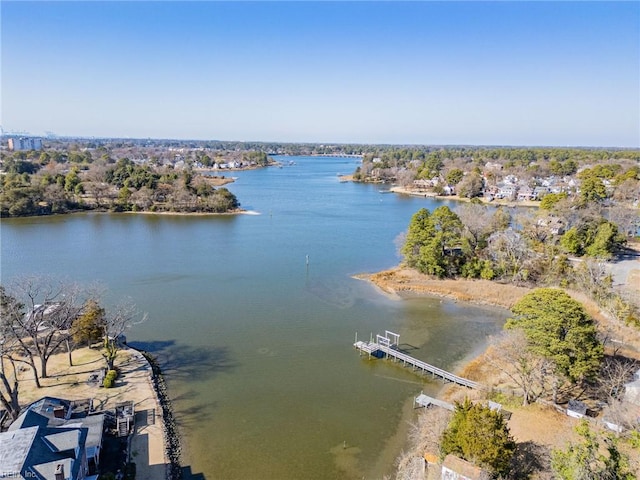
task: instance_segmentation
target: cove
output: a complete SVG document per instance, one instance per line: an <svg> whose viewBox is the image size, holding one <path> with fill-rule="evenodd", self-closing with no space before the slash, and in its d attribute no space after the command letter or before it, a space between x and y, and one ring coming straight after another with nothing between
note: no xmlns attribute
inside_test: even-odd
<svg viewBox="0 0 640 480"><path fill-rule="evenodd" d="M356 273L379 271L399 263L394 239L407 228L412 215L421 207L432 209L446 202L388 194L385 186L339 183L338 174L353 173L358 160L327 157L282 157L284 167L235 172L236 182L227 186L239 199L243 207L260 215L210 216L181 216L89 213L40 218L2 219L1 272L3 285L24 274L51 274L79 282L101 282L108 286L110 303L128 295L150 319L129 332L128 341L155 354L164 372L183 436L183 463L207 479L343 479L380 478L393 470L393 457L403 445L392 439L398 428L408 399L422 391L435 393L442 385L386 361L361 359L352 347L356 331L362 340L388 329L400 334L411 355L443 368L452 369L502 326L506 312L425 298L395 301L379 294L370 284L351 278Z"/></svg>

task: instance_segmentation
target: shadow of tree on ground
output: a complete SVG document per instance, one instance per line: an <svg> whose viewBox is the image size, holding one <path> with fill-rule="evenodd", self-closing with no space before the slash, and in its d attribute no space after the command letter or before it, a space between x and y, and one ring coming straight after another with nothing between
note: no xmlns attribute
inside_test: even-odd
<svg viewBox="0 0 640 480"><path fill-rule="evenodd" d="M525 479L534 477L540 479L549 479L553 478L550 465L551 457L551 452L547 446L528 441L529 442L518 443L514 457L512 462L514 478Z"/></svg>

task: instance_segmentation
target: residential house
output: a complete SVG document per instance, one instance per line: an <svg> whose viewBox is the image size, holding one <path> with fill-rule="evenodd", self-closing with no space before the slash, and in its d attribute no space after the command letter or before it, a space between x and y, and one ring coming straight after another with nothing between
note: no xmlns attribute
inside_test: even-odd
<svg viewBox="0 0 640 480"><path fill-rule="evenodd" d="M499 188L497 186L493 185L489 185L485 187L484 192L484 197L490 201L492 201L497 196L499 192ZM485 183L486 185L486 180Z"/></svg>
<svg viewBox="0 0 640 480"><path fill-rule="evenodd" d="M432 185L430 180L422 179L417 179L413 181L413 183L414 187L418 189L426 189L432 187Z"/></svg>
<svg viewBox="0 0 640 480"><path fill-rule="evenodd" d="M502 170L503 168L503 167L500 163L496 163L488 162L486 163L485 164L485 169L490 170Z"/></svg>
<svg viewBox="0 0 640 480"><path fill-rule="evenodd" d="M448 454L442 464L441 477L442 480L481 480L489 477L486 471L479 467L456 456Z"/></svg>
<svg viewBox="0 0 640 480"><path fill-rule="evenodd" d="M517 198L519 201L523 201L534 200L534 191L531 187L524 185L526 186L523 186L518 189Z"/></svg>
<svg viewBox="0 0 640 480"><path fill-rule="evenodd" d="M510 200L514 200L517 194L518 188L516 185L510 184L502 184L498 186L498 192L495 194L495 198Z"/></svg>
<svg viewBox="0 0 640 480"><path fill-rule="evenodd" d="M51 397L45 397L30 405L10 426L7 432L0 433L0 478L7 477L22 479L57 480L71 480L96 479L98 475L91 475L98 468L104 422L104 414L90 415L90 401L72 402Z"/></svg>
<svg viewBox="0 0 640 480"><path fill-rule="evenodd" d="M557 182L559 183L555 183L549 187L549 192L552 193L556 194L563 193L563 192L568 193L571 189L571 187L567 184L563 182Z"/></svg>
<svg viewBox="0 0 640 480"><path fill-rule="evenodd" d="M533 199L535 200L539 200L549 193L549 188L544 186L538 186L534 188L533 193Z"/></svg>

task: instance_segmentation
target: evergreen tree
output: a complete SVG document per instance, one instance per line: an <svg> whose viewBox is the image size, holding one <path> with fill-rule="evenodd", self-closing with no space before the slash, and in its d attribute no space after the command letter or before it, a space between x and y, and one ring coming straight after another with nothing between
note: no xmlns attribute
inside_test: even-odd
<svg viewBox="0 0 640 480"><path fill-rule="evenodd" d="M567 378L573 383L592 379L597 375L603 355L603 346L597 338L597 333L594 321L587 315L581 304L561 290L552 288L539 288L524 296L512 309L516 317L508 319L505 328L521 328L527 337L532 351L552 361L556 368L557 373Z"/></svg>
<svg viewBox="0 0 640 480"><path fill-rule="evenodd" d="M421 209L412 217L406 241L402 251L408 266L418 269L420 272L441 277L457 274L465 258L461 255L463 242L462 236L464 227L458 216L446 206L437 207L431 214L427 209Z"/></svg>
<svg viewBox="0 0 640 480"><path fill-rule="evenodd" d="M457 403L454 413L447 428L443 433L441 441L441 452L443 456L451 453L477 465L487 469L496 475L504 475L509 472L511 460L514 454L516 446L515 442L511 436L503 416L499 413L479 404L474 404L467 399L461 403Z"/></svg>
<svg viewBox="0 0 640 480"><path fill-rule="evenodd" d="M585 251L587 255L594 257L606 259L610 258L612 254L619 245L618 236L618 231L617 226L609 222L604 222L598 226L595 237L592 243L587 247Z"/></svg>
<svg viewBox="0 0 640 480"><path fill-rule="evenodd" d="M104 334L105 310L94 300L89 300L85 305L83 313L74 321L72 328L72 335L73 339L76 344L85 343L89 345L102 339Z"/></svg>

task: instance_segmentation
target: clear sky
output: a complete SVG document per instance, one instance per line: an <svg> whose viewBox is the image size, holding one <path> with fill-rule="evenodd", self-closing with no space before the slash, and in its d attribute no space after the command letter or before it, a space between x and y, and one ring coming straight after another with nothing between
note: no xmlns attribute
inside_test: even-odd
<svg viewBox="0 0 640 480"><path fill-rule="evenodd" d="M53 132L59 135L316 142L593 146L640 147L640 2L167 2L47 2L1 1L1 120L4 131Z"/></svg>

